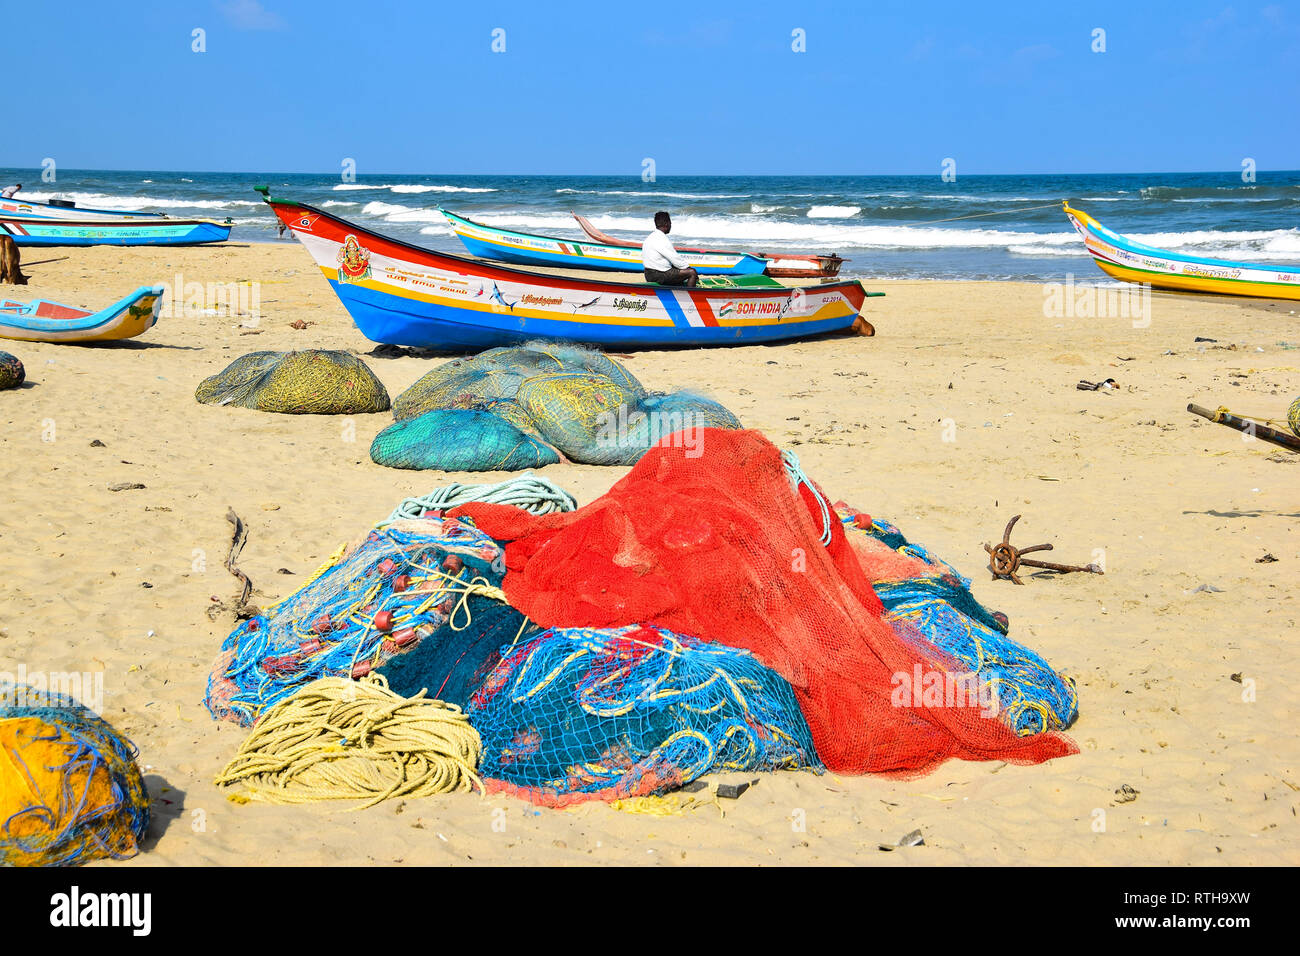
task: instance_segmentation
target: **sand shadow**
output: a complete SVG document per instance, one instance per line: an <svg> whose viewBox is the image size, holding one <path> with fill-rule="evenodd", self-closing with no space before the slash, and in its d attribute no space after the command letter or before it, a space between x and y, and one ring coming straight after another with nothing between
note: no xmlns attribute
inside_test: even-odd
<svg viewBox="0 0 1300 956"><path fill-rule="evenodd" d="M167 829L185 815L185 804L186 792L175 787L159 774L144 774L144 780L150 799L150 821L145 836L139 849L141 853L147 853L155 846Z"/></svg>

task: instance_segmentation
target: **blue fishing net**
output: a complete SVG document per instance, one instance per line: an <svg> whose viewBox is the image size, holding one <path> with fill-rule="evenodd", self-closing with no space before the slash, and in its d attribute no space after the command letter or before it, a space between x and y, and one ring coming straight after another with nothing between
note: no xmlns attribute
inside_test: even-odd
<svg viewBox="0 0 1300 956"><path fill-rule="evenodd" d="M899 552L927 563L932 569L922 576L872 583L886 610L886 619L908 626L915 634L961 663L974 677L982 692L995 697L998 717L1022 736L1067 728L1077 717L1078 698L1073 680L1058 674L1039 654L1009 638L1006 618L989 611L972 596L970 582L950 565L905 538L898 528L886 521L866 516L845 507L837 509L848 535L865 534Z"/></svg>
<svg viewBox="0 0 1300 956"><path fill-rule="evenodd" d="M265 708L312 681L328 676L361 676L432 636L472 628L476 614L467 602L499 589L504 569L501 547L466 521L439 519L401 519L372 530L361 544L283 602L244 622L226 638L210 678L205 703L214 717L251 725Z"/></svg>
<svg viewBox="0 0 1300 956"><path fill-rule="evenodd" d="M484 742L479 773L495 787L544 805L558 806L589 799L614 799L668 791L710 772L822 768L791 686L746 651L701 641L654 627L632 626L614 629L551 629L510 649L471 699L467 715Z"/></svg>
<svg viewBox="0 0 1300 956"><path fill-rule="evenodd" d="M416 417L395 422L377 434L370 448L371 457L377 464L406 469L429 469L447 471L514 471L554 464L560 460L555 451L498 415L484 410L429 410Z"/></svg>

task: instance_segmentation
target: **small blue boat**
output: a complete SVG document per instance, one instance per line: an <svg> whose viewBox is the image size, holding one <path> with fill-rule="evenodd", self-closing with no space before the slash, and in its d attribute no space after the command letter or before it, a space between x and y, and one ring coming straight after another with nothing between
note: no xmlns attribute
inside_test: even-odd
<svg viewBox="0 0 1300 956"><path fill-rule="evenodd" d="M146 213L116 214L106 211L51 206L32 214L0 211L0 234L9 234L19 246L165 245L194 245L225 241L230 237L231 224L204 219L178 219ZM41 204L22 203L33 207Z"/></svg>
<svg viewBox="0 0 1300 956"><path fill-rule="evenodd" d="M156 322L165 290L164 286L143 286L116 303L97 312L45 300L37 300L27 303L0 298L0 338L57 343L81 343L119 340L135 337L150 329Z"/></svg>
<svg viewBox="0 0 1300 956"><path fill-rule="evenodd" d="M483 258L526 265L609 271L644 272L641 247L615 245L585 240L572 240L515 232L472 221L443 209L442 213L469 252ZM746 253L711 250L680 249L678 254L701 275L763 275L769 260Z"/></svg>
<svg viewBox="0 0 1300 956"><path fill-rule="evenodd" d="M0 215L10 214L21 217L64 220L107 219L161 219L167 217L162 213L135 211L105 210L80 207L70 201L52 200L48 203L14 197L7 199L0 198Z"/></svg>

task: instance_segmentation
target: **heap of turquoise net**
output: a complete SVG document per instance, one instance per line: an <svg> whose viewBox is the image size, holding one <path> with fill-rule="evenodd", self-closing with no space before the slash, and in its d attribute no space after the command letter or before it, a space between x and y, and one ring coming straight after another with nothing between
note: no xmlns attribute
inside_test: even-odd
<svg viewBox="0 0 1300 956"><path fill-rule="evenodd" d="M713 772L821 768L809 731L790 685L746 651L706 642L654 627L633 626L610 629L551 629L509 650L473 696L466 713L483 740L480 774L491 789L511 793L541 805L560 806L591 799L613 800L669 791Z"/></svg>
<svg viewBox="0 0 1300 956"><path fill-rule="evenodd" d="M136 854L149 826L150 799L138 765L134 746L107 722L68 696L19 684L0 682L0 865L35 866L76 864L99 858L125 859Z"/></svg>
<svg viewBox="0 0 1300 956"><path fill-rule="evenodd" d="M866 537L915 562L909 575L889 571L887 563L860 553L860 559L885 609L885 619L907 628L964 666L988 700L996 701L997 717L1022 736L1065 729L1076 720L1078 703L1074 681L1057 673L1039 654L1009 638L1006 616L990 612L971 595L970 581L950 565L910 541L890 522L857 511L841 503L835 507L851 542L857 537Z"/></svg>
<svg viewBox="0 0 1300 956"><path fill-rule="evenodd" d="M703 428L739 428L741 423L729 410L709 399L685 393L664 394L647 391L620 363L598 352L574 346L535 344L491 349L473 357L455 359L433 369L400 395L394 404L395 423L378 434L370 447L373 461L390 467L452 471L521 470L567 460L587 464L626 465L634 463L654 444L673 434L688 442Z"/></svg>

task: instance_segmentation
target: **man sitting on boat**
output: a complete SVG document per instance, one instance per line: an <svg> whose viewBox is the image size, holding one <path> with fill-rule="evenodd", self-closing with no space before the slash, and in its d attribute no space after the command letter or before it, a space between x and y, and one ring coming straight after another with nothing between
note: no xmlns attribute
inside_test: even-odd
<svg viewBox="0 0 1300 956"><path fill-rule="evenodd" d="M22 184L16 184L0 190L0 198L5 199L11 199L16 193L22 189Z"/></svg>
<svg viewBox="0 0 1300 956"><path fill-rule="evenodd" d="M695 287L698 283L698 274L677 252L667 237L671 229L671 219L667 211L658 211L654 218L656 228L645 240L642 247L643 254L644 276L647 282L663 285Z"/></svg>

